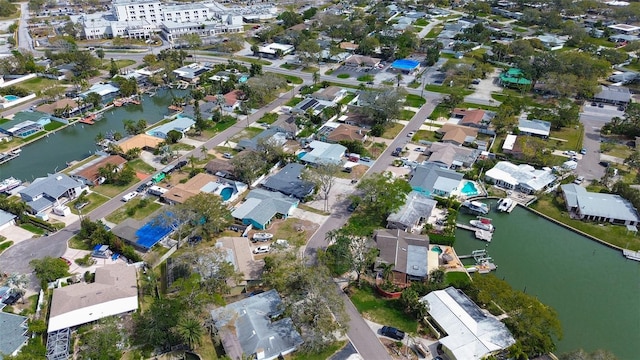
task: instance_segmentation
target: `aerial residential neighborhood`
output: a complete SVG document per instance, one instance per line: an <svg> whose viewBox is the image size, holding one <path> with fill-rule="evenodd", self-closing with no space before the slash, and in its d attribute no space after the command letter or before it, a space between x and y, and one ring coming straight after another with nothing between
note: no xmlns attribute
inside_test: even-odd
<svg viewBox="0 0 640 360"><path fill-rule="evenodd" d="M640 266L640 144L640 4L626 1L522 2L203 1L119 0L91 1L33 0L20 3L0 1L0 360L117 359L329 359L333 360L636 359L640 351L640 298L637 285Z"/></svg>

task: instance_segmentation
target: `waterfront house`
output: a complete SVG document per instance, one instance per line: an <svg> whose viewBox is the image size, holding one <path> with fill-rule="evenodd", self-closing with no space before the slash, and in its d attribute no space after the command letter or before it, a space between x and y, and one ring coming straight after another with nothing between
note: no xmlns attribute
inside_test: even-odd
<svg viewBox="0 0 640 360"><path fill-rule="evenodd" d="M607 222L613 224L630 226L635 227L638 223L639 219L637 211L629 201L616 194L611 194L592 192L587 191L584 187L576 184L563 184L561 188L566 207L571 217L587 221L602 222Z"/></svg>
<svg viewBox="0 0 640 360"><path fill-rule="evenodd" d="M388 229L382 229L374 231L374 238L376 245L380 252L379 256L378 263L384 263L393 265L392 279L393 283L406 284L412 281L421 281L427 278L428 274L428 262L429 238L424 235L417 235L397 229L392 230Z"/></svg>
<svg viewBox="0 0 640 360"><path fill-rule="evenodd" d="M556 177L550 168L536 169L532 166L527 164L516 165L507 161L499 161L493 168L488 170L485 174L485 179L487 182L508 190L515 190L530 194L540 192L556 181Z"/></svg>
<svg viewBox="0 0 640 360"><path fill-rule="evenodd" d="M327 164L341 164L344 156L348 148L338 144L331 144L319 141L314 141L309 144L309 146L312 150L308 152L300 159L302 162L314 165Z"/></svg>
<svg viewBox="0 0 640 360"><path fill-rule="evenodd" d="M454 169L462 167L470 168L475 163L481 152L480 150L466 147L458 146L454 144L448 143L434 142L423 152L428 156L427 162L437 164L443 167Z"/></svg>
<svg viewBox="0 0 640 360"><path fill-rule="evenodd" d="M3 355L13 356L17 355L21 348L27 343L30 338L27 323L28 318L27 317L5 312L0 312L0 360Z"/></svg>
<svg viewBox="0 0 640 360"><path fill-rule="evenodd" d="M199 108L202 118L206 120L210 120L213 116L218 107L217 103L204 101L200 101L199 104ZM192 103L184 107L182 112L182 116L194 119L196 118L195 107Z"/></svg>
<svg viewBox="0 0 640 360"><path fill-rule="evenodd" d="M54 116L53 115L38 111L21 111L14 114L13 118L10 121L0 124L0 131L10 136L24 138L28 137L36 133L44 130L45 126L54 121L60 122L66 124L68 120L61 119Z"/></svg>
<svg viewBox="0 0 640 360"><path fill-rule="evenodd" d="M185 182L172 187L160 197L168 204L179 204L183 203L192 197L202 192L207 193L212 193L221 196L224 201L233 201L242 193L248 189L246 184L236 181L216 177L207 173L199 173Z"/></svg>
<svg viewBox="0 0 640 360"><path fill-rule="evenodd" d="M186 117L179 117L174 120L159 126L148 131L148 134L162 139L166 139L169 132L172 131L177 131L183 135L192 128L195 123L193 119Z"/></svg>
<svg viewBox="0 0 640 360"><path fill-rule="evenodd" d="M111 84L107 83L97 83L92 85L88 90L80 94L80 97L86 98L88 94L93 93L100 95L103 103L117 96L119 92L119 88Z"/></svg>
<svg viewBox="0 0 640 360"><path fill-rule="evenodd" d="M518 127L519 132L524 135L537 136L545 139L549 137L551 129L551 124L549 121L539 120L532 120L520 118L519 120Z"/></svg>
<svg viewBox="0 0 640 360"><path fill-rule="evenodd" d="M211 315L221 342L227 356L232 359L240 359L244 356L265 360L272 360L294 352L303 342L291 319L287 317L282 317L284 307L280 295L273 289L262 293L252 296L211 311Z"/></svg>
<svg viewBox="0 0 640 360"><path fill-rule="evenodd" d="M178 79L190 83L198 83L200 79L200 76L210 70L210 68L204 66L198 63L194 63L187 65L172 71Z"/></svg>
<svg viewBox="0 0 640 360"><path fill-rule="evenodd" d="M35 109L38 111L44 113L52 114L53 115L56 111L60 112L60 116L67 118L75 116L79 114L82 109L91 106L89 103L81 108L77 101L73 99L68 98L64 98L54 102L40 105Z"/></svg>
<svg viewBox="0 0 640 360"><path fill-rule="evenodd" d="M449 197L456 191L461 188L461 183L464 175L453 170L444 168L437 164L424 164L416 167L410 174L410 178L409 182L413 190L428 196L437 195L435 196Z"/></svg>
<svg viewBox="0 0 640 360"><path fill-rule="evenodd" d="M49 333L59 330L75 327L83 324L93 322L107 317L136 311L138 307L138 292L135 267L124 264L115 264L97 268L95 272L95 280L92 284L83 282L54 289L51 301L48 328Z"/></svg>
<svg viewBox="0 0 640 360"><path fill-rule="evenodd" d="M441 127L436 130L436 135L440 137L440 141L445 143L449 143L461 146L462 145L469 145L473 143L476 139L478 134L478 129L470 127L457 125L455 124L446 123Z"/></svg>
<svg viewBox="0 0 640 360"><path fill-rule="evenodd" d="M296 163L289 163L285 167L275 174L269 177L264 181L263 186L265 188L272 191L277 191L287 196L290 196L302 200L314 193L315 186L312 182L306 181L302 179L302 174L306 166Z"/></svg>
<svg viewBox="0 0 640 360"><path fill-rule="evenodd" d="M412 190L407 196L404 204L399 209L388 216L386 220L388 229L398 229L411 232L421 227L424 221L430 217L437 204L437 202L421 193Z"/></svg>
<svg viewBox="0 0 640 360"><path fill-rule="evenodd" d="M58 204L63 204L77 197L82 191L83 186L82 182L78 181L63 173L57 173L46 177L36 178L30 185L19 191L21 198L27 205L33 214L37 214L47 210Z"/></svg>
<svg viewBox="0 0 640 360"><path fill-rule="evenodd" d="M483 310L463 293L462 291L452 287L441 290L433 291L419 300L427 305L429 327L435 329L439 344L437 348L442 350L450 360L476 360L485 359L506 349L515 344L515 340L505 325L494 316Z"/></svg>
<svg viewBox="0 0 640 360"><path fill-rule="evenodd" d="M254 189L249 192L246 197L244 203L235 208L231 216L240 221L245 225L251 225L257 229L266 229L273 217L278 216L286 218L292 214L294 209L298 206L299 200L284 195L278 192L270 191L262 189Z"/></svg>
<svg viewBox="0 0 640 360"><path fill-rule="evenodd" d="M100 169L110 164L114 165L115 167L114 171L120 171L124 166L127 160L118 155L109 155L111 156L101 157L73 170L70 174L71 177L89 186L99 185L100 174L99 173Z"/></svg>

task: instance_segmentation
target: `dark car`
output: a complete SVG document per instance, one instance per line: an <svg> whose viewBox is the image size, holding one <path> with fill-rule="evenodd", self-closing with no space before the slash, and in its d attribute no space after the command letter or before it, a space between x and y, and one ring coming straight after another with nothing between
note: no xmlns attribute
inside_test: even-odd
<svg viewBox="0 0 640 360"><path fill-rule="evenodd" d="M180 169L187 165L189 163L185 160L183 160L179 161L175 166L175 169L179 170Z"/></svg>
<svg viewBox="0 0 640 360"><path fill-rule="evenodd" d="M359 204L355 202L353 202L347 207L347 211L350 212L351 212L355 211Z"/></svg>
<svg viewBox="0 0 640 360"><path fill-rule="evenodd" d="M22 295L18 293L13 293L3 301L4 304L9 305L13 305L20 299Z"/></svg>
<svg viewBox="0 0 640 360"><path fill-rule="evenodd" d="M386 336L399 341L403 340L405 336L404 332L393 327L387 326L383 326L381 330L381 335Z"/></svg>
<svg viewBox="0 0 640 360"><path fill-rule="evenodd" d="M138 192L141 193L145 192L148 189L153 185L153 181L148 181L148 182L141 184L137 189Z"/></svg>
<svg viewBox="0 0 640 360"><path fill-rule="evenodd" d="M607 161L600 161L599 164L604 167L607 168L605 167L609 167L610 163Z"/></svg>
<svg viewBox="0 0 640 360"><path fill-rule="evenodd" d="M398 147L392 152L392 156L400 156L401 152L402 154L402 148L400 147Z"/></svg>

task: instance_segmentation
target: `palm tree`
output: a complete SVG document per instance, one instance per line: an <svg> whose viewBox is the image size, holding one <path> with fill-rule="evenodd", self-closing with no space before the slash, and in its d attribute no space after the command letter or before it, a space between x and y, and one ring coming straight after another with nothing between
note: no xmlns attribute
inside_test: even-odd
<svg viewBox="0 0 640 360"><path fill-rule="evenodd" d="M320 75L317 71L313 73L312 77L314 85L315 86L320 79Z"/></svg>
<svg viewBox="0 0 640 360"><path fill-rule="evenodd" d="M186 342L190 349L194 349L194 345L200 345L203 332L203 328L199 320L195 318L191 317L184 317L178 322L176 330L179 336Z"/></svg>
<svg viewBox="0 0 640 360"><path fill-rule="evenodd" d="M380 266L382 270L383 281L384 279L385 281L389 279L393 271L395 264L391 263L381 263Z"/></svg>
<svg viewBox="0 0 640 360"><path fill-rule="evenodd" d="M398 73L396 76L397 82L397 87L399 87L401 80L402 82L403 77L402 73Z"/></svg>

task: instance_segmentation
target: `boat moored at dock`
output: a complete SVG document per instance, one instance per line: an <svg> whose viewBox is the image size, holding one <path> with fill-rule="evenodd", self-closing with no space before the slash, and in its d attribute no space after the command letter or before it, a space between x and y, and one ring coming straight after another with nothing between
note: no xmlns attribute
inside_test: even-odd
<svg viewBox="0 0 640 360"><path fill-rule="evenodd" d="M462 203L461 206L466 209L470 212L475 214L484 215L488 214L490 209L488 205L484 203L477 201L471 201L467 200Z"/></svg>

